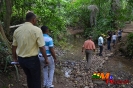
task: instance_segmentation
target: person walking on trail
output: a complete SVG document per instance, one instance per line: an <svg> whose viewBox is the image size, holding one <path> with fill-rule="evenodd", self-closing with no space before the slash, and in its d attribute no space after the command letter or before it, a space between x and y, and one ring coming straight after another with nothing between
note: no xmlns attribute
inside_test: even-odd
<svg viewBox="0 0 133 88"><path fill-rule="evenodd" d="M100 49L99 56L102 56L103 46L104 40L102 36L102 33L98 39L98 45Z"/></svg>
<svg viewBox="0 0 133 88"><path fill-rule="evenodd" d="M42 74L44 78L43 79L43 88L54 88L54 86L52 85L54 73L55 67L56 58L54 50L53 46L54 48L53 39L48 35L49 33L48 27L44 26L42 26L41 29L43 33L44 41L46 45L45 46L48 59L49 63L48 67L47 65L46 67L44 62L43 64L44 58L42 54L43 53L39 53L39 56L41 64L42 70Z"/></svg>
<svg viewBox="0 0 133 88"><path fill-rule="evenodd" d="M86 69L89 70L91 65L92 59L91 61L92 57L93 51L95 51L95 45L93 41L92 42L92 37L90 36L88 40L85 41L82 47L82 53L85 49L86 58L87 62Z"/></svg>
<svg viewBox="0 0 133 88"><path fill-rule="evenodd" d="M112 39L113 47L115 47L117 36L115 32L114 32L112 36Z"/></svg>
<svg viewBox="0 0 133 88"><path fill-rule="evenodd" d="M36 16L34 13L30 12L29 11L26 15L26 22L21 26L16 29L13 35L13 37L12 52L14 61L17 62L17 60L24 71L26 75L27 79L27 84L28 88L41 88L41 75L40 62L38 56L38 54L39 48L41 52L44 58L45 58L44 62L47 66L49 64L44 45L45 45L42 32L41 29L35 26L33 25L35 25L37 21Z"/></svg>
<svg viewBox="0 0 133 88"><path fill-rule="evenodd" d="M107 41L107 49L111 51L111 45L110 47L112 35L111 31L108 32Z"/></svg>
<svg viewBox="0 0 133 88"><path fill-rule="evenodd" d="M122 33L123 32L122 29L119 29L118 32L118 41L120 42L121 41Z"/></svg>

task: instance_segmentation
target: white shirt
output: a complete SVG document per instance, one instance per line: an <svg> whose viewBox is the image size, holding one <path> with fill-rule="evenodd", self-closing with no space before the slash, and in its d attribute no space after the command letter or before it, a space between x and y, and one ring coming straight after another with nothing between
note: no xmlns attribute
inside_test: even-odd
<svg viewBox="0 0 133 88"><path fill-rule="evenodd" d="M115 35L113 35L112 38L112 40L116 40L117 36Z"/></svg>
<svg viewBox="0 0 133 88"><path fill-rule="evenodd" d="M104 41L102 36L101 35L98 39L98 45L101 46L102 46Z"/></svg>

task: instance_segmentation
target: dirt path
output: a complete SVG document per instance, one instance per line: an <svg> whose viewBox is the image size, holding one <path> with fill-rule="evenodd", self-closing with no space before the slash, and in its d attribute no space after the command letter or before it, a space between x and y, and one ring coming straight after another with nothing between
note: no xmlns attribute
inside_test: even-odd
<svg viewBox="0 0 133 88"><path fill-rule="evenodd" d="M67 80L63 86L61 87L70 88L133 88L133 71L132 62L130 60L124 59L125 58L118 55L114 56L115 52L113 52L116 48L111 52L110 52L106 50L106 46L104 46L103 56L101 57L94 55L93 60L92 58L92 62L91 71L90 69L87 73L84 69L86 65L86 63L85 59L78 60L70 61L66 63L63 63L66 65L61 65L61 67L65 67L69 70L71 70L70 74L70 78L66 78L64 77L63 79ZM116 78L114 79L129 80L130 82L129 84L115 85L110 84L108 85L105 83L99 83L101 84L93 82L91 77L94 72L97 72L95 71L106 72L104 73L108 72ZM125 24L127 25L123 28L124 33L123 31L122 35L122 42L125 41L126 41L126 37L128 33L133 32L133 23L129 24ZM59 84L55 84L57 85L58 88L62 88L60 87L58 87ZM96 53L98 53L98 48L97 51ZM75 56L78 54L74 54ZM74 65L71 64L74 63ZM117 45L116 47L118 47Z"/></svg>

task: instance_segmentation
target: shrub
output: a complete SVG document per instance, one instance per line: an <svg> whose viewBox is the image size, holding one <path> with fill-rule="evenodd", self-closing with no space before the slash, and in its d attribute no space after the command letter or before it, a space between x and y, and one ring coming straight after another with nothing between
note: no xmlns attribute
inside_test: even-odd
<svg viewBox="0 0 133 88"><path fill-rule="evenodd" d="M127 46L126 53L127 51L127 56L131 58L133 57L133 33L129 33L131 34L128 34L127 41Z"/></svg>

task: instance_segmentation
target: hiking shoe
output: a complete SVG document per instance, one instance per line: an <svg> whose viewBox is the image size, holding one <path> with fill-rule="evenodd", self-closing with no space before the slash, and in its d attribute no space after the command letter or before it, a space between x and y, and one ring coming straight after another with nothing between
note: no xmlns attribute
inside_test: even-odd
<svg viewBox="0 0 133 88"><path fill-rule="evenodd" d="M54 88L54 85L52 85L49 87L47 86L43 88Z"/></svg>

